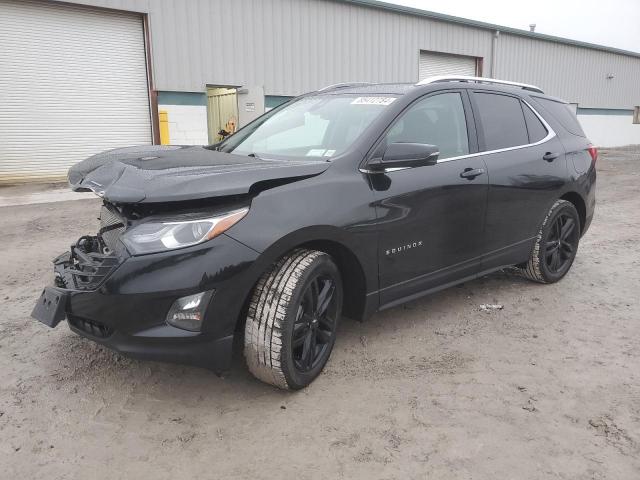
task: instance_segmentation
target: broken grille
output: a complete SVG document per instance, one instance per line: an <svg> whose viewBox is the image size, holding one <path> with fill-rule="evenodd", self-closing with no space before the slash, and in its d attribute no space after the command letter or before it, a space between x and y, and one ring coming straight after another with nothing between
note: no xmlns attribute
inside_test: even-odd
<svg viewBox="0 0 640 480"><path fill-rule="evenodd" d="M120 236L125 230L125 224L122 218L115 211L103 204L100 215L100 230L98 234L105 246L112 252L120 250L118 240Z"/></svg>
<svg viewBox="0 0 640 480"><path fill-rule="evenodd" d="M71 288L81 290L95 290L102 282L119 264L119 258L111 254L87 253L77 246L72 246L70 251L60 256L54 260L54 270L56 275L55 284L62 288Z"/></svg>

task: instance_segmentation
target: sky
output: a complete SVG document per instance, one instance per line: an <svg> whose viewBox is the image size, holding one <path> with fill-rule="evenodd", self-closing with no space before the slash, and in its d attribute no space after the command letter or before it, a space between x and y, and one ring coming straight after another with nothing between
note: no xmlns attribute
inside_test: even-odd
<svg viewBox="0 0 640 480"><path fill-rule="evenodd" d="M640 53L640 0L538 0L525 2L516 0L382 0L388 2L505 26L528 30L531 23L536 23L536 32L613 47Z"/></svg>

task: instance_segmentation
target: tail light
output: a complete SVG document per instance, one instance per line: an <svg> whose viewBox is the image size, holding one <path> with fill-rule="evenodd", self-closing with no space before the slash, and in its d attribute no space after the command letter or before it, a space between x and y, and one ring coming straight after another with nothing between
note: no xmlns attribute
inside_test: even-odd
<svg viewBox="0 0 640 480"><path fill-rule="evenodd" d="M593 161L594 165L597 160L598 156L598 151L596 147L592 145L590 145L587 149L592 159L592 163Z"/></svg>

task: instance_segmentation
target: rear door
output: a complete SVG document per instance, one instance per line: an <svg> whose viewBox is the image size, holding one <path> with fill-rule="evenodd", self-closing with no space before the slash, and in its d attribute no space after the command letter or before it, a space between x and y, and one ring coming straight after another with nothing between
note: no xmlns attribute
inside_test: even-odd
<svg viewBox="0 0 640 480"><path fill-rule="evenodd" d="M381 154L389 143L419 143L437 145L440 152L438 163L434 165L370 174L375 196L379 230L379 252L380 304L387 307L397 301L478 273L482 254L484 221L487 192L487 176L483 158L468 156L477 150L475 130L466 92L455 90L431 94L416 101L401 114L375 149L376 155Z"/></svg>
<svg viewBox="0 0 640 480"><path fill-rule="evenodd" d="M471 97L477 124L479 147L489 172L489 187L486 220L485 248L486 254L482 268L488 269L525 261L529 254L540 224L554 199L558 197L566 179L566 162L564 148L549 125L544 120L529 104L515 95L483 90L472 92Z"/></svg>

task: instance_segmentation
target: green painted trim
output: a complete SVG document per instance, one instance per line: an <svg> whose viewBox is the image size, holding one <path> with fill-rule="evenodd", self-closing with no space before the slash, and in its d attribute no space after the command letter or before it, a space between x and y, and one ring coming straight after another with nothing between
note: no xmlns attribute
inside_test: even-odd
<svg viewBox="0 0 640 480"><path fill-rule="evenodd" d="M207 97L205 92L188 92L166 91L158 91L158 105L188 105L207 106Z"/></svg>
<svg viewBox="0 0 640 480"><path fill-rule="evenodd" d="M340 0L343 2L411 15L418 16L485 29L488 29L493 31L498 30L505 33L558 43L604 51L633 57L640 58L640 52L636 52L600 45L544 34L478 21L463 18L405 6L392 4L376 0Z"/></svg>
<svg viewBox="0 0 640 480"><path fill-rule="evenodd" d="M577 107L577 115L606 115L629 116L633 116L634 111L627 109L617 109L595 108L583 108Z"/></svg>
<svg viewBox="0 0 640 480"><path fill-rule="evenodd" d="M265 108L275 108L284 103L295 97L289 96L280 96L268 95L266 96L265 97Z"/></svg>

